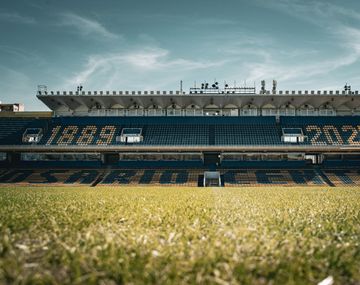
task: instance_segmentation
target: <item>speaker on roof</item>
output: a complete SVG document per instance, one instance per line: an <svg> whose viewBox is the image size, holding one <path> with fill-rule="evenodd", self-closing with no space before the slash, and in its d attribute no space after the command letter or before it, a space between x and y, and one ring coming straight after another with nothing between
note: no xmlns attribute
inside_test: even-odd
<svg viewBox="0 0 360 285"><path fill-rule="evenodd" d="M261 83L261 94L265 94L265 89L266 91L265 86L265 80L262 80Z"/></svg>
<svg viewBox="0 0 360 285"><path fill-rule="evenodd" d="M277 85L277 81L275 80L273 80L273 86L272 93L275 94L276 94Z"/></svg>

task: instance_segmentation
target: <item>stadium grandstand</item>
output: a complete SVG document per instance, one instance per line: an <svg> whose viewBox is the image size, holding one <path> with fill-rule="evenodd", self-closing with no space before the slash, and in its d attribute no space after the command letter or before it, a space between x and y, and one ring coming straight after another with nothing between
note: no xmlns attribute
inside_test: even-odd
<svg viewBox="0 0 360 285"><path fill-rule="evenodd" d="M180 91L83 91L82 86L71 92L48 91L46 86L39 86L37 96L52 112L20 112L14 109L0 112L0 184L34 185L47 183L55 185L159 185L210 186L313 185L360 185L360 97L358 91L352 91L348 84L342 91L277 91L277 81L273 81L271 90L267 90L264 80L258 93L255 87L230 87L226 82L222 88L218 83L206 83L190 88L189 92Z"/></svg>

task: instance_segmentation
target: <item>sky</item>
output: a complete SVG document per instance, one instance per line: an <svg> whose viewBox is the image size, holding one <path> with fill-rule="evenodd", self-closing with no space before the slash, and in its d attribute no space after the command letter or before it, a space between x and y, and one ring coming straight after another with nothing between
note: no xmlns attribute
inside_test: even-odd
<svg viewBox="0 0 360 285"><path fill-rule="evenodd" d="M268 90L273 79L278 80L278 90L342 90L345 83L349 83L354 91L360 88L360 0L248 0L206 0L101 0L0 0L0 99L2 103L24 103L27 111L47 109L36 97L37 85L46 85L48 90L75 91L78 85L82 85L85 91L106 90L179 90L179 81L183 81L184 90L206 81L252 86L256 85L258 91L262 80L266 80Z"/></svg>

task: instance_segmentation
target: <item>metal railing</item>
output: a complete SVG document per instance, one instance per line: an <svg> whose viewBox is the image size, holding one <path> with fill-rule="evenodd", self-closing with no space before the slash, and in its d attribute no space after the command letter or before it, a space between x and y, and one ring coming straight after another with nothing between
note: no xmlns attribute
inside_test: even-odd
<svg viewBox="0 0 360 285"><path fill-rule="evenodd" d="M324 152L337 152L341 153L352 152L360 152L360 145L324 145L320 146L306 145L228 145L218 145L214 146L204 145L126 145L90 145L86 146L68 145L2 145L0 148L0 152L126 152L128 151L143 152L149 151L162 153L163 152L178 152L201 151L228 152L257 152L261 153L272 152L315 152L319 153Z"/></svg>

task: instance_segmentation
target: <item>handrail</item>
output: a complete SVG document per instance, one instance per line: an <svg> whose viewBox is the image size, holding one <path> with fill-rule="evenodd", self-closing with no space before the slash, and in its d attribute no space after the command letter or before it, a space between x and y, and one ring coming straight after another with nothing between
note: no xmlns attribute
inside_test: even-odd
<svg viewBox="0 0 360 285"><path fill-rule="evenodd" d="M360 152L360 146L354 145L325 145L321 146L303 145L254 145L216 145L211 146L207 145L155 145L157 146L149 145L90 145L86 146L70 145L2 145L0 148L0 152L80 152L78 151L87 152L121 152L134 151L139 152L152 151L161 153L165 151L176 152L201 151L228 152L228 151L243 152L252 151L264 153L269 151L288 152L315 152L319 153L324 152Z"/></svg>

